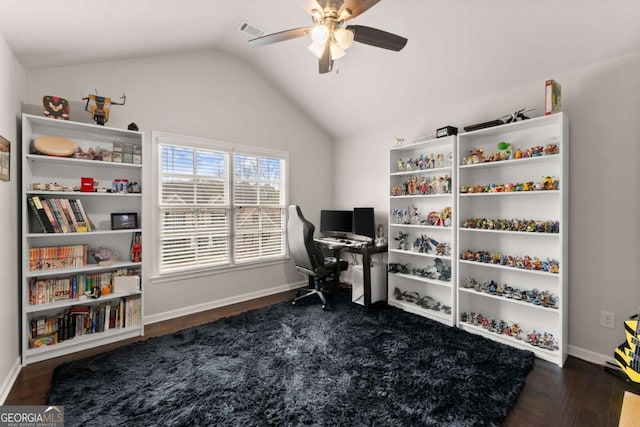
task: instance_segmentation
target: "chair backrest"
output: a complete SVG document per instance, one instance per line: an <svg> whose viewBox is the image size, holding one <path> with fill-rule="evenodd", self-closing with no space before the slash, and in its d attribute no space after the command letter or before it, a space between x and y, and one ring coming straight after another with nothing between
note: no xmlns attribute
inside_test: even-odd
<svg viewBox="0 0 640 427"><path fill-rule="evenodd" d="M324 262L324 257L321 251L314 242L313 238L315 227L313 224L305 219L298 205L292 205L288 207L287 236L290 255L294 260L297 267L300 267L314 273Z"/></svg>

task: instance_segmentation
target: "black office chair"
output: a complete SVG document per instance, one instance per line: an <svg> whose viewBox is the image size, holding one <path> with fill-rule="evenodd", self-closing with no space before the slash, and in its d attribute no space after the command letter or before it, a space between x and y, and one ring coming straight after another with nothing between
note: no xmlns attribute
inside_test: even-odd
<svg viewBox="0 0 640 427"><path fill-rule="evenodd" d="M347 269L349 264L345 261L337 260L332 257L325 257L320 249L314 242L314 236L315 226L304 218L299 206L291 205L288 209L287 234L290 255L294 259L297 271L309 276L309 282L310 288L302 295L298 291L298 296L291 302L294 306L298 301L311 295L318 295L323 304L321 309L325 310L329 308L327 300L323 292L327 279L331 278L336 281L339 279L339 273Z"/></svg>

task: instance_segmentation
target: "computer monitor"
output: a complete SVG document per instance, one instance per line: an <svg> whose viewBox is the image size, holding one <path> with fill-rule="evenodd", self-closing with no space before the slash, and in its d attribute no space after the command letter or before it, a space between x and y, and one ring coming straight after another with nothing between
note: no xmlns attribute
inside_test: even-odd
<svg viewBox="0 0 640 427"><path fill-rule="evenodd" d="M352 233L353 221L353 211L339 210L321 210L320 225L320 232L326 236L346 236Z"/></svg>
<svg viewBox="0 0 640 427"><path fill-rule="evenodd" d="M370 207L357 207L353 209L353 233L357 236L361 236L368 237L374 240L376 235L376 230L374 212L374 208Z"/></svg>

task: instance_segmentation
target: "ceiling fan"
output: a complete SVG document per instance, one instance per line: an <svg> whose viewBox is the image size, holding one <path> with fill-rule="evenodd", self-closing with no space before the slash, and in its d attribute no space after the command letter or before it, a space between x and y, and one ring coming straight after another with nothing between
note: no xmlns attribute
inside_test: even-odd
<svg viewBox="0 0 640 427"><path fill-rule="evenodd" d="M359 25L347 25L346 21L355 18L377 4L381 0L304 0L303 6L312 17L313 27L304 27L287 30L251 39L249 43L256 46L261 46L305 36L311 34L312 43L309 48L319 59L319 73L323 74L332 71L334 61L342 57L353 41L395 51L399 51L404 48L408 40L403 37L375 28Z"/></svg>

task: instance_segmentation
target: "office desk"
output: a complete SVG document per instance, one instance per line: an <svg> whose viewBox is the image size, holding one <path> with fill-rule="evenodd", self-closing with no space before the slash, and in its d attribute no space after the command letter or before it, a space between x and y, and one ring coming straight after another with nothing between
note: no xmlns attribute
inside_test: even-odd
<svg viewBox="0 0 640 427"><path fill-rule="evenodd" d="M363 273L364 306L367 307L371 305L371 255L388 252L388 245L379 246L371 245L365 246L345 244L333 240L319 239L314 239L315 242L324 247L334 252L334 256L339 260L339 252L342 250L348 252L362 255Z"/></svg>

